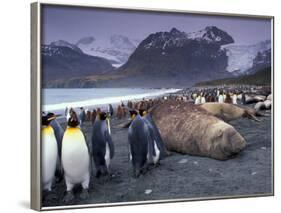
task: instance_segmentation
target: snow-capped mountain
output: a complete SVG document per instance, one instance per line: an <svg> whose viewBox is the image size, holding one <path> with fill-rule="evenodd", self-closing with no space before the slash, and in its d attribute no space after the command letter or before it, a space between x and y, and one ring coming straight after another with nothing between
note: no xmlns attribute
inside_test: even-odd
<svg viewBox="0 0 281 213"><path fill-rule="evenodd" d="M101 74L115 70L111 65L106 59L85 54L77 47L73 46L68 43L63 42L54 42L49 45L42 45L41 48L42 57L43 83L45 87L49 81L54 81L60 79L66 79L74 77L88 76L92 75Z"/></svg>
<svg viewBox="0 0 281 213"><path fill-rule="evenodd" d="M232 72L237 75L242 74L253 66L253 61L256 56L257 56L258 52L262 52L271 49L271 40L266 40L252 45L240 45L234 44L226 45L222 47L223 49L227 50L228 60L228 62L227 71Z"/></svg>
<svg viewBox="0 0 281 213"><path fill-rule="evenodd" d="M232 43L234 42L233 38L225 32L221 30L215 26L208 26L204 29L200 30L196 32L187 33L187 38L191 39L200 40L205 40L211 42L215 42L218 44L222 45Z"/></svg>
<svg viewBox="0 0 281 213"><path fill-rule="evenodd" d="M226 32L215 27L211 26L197 32L190 33L182 32L175 28L173 28L167 32L158 32L151 34L141 42L125 64L117 70L118 72L124 75L133 77L138 76L149 78L155 78L159 81L175 85L183 84L187 85L199 81L232 76L226 70L228 59L225 50L220 47L226 44L233 43L234 39Z"/></svg>
<svg viewBox="0 0 281 213"><path fill-rule="evenodd" d="M63 40L57 40L59 41L55 41L50 43L50 47L67 47L79 53L83 53L82 50L75 45Z"/></svg>
<svg viewBox="0 0 281 213"><path fill-rule="evenodd" d="M110 61L113 66L118 67L119 67L124 64L128 60L129 56L133 53L140 41L137 39L131 39L125 36L121 35L113 35L108 38L97 38L92 36L81 38L81 39L77 41L76 46L80 48L84 53L90 55L105 58Z"/></svg>
<svg viewBox="0 0 281 213"><path fill-rule="evenodd" d="M271 67L271 49L267 49L267 50L260 52L259 51L253 60L252 64L253 64L251 68L245 71L244 73L248 75L256 73L256 72L265 68Z"/></svg>
<svg viewBox="0 0 281 213"><path fill-rule="evenodd" d="M164 50L168 47L181 47L185 45L191 41L195 41L207 43L215 43L219 45L229 44L234 42L233 38L225 32L221 30L214 26L208 26L206 28L196 32L186 33L187 32L182 32L175 28L172 28L170 32L158 32L149 36L150 40L151 41L146 44L143 46L147 49L152 48L161 48Z"/></svg>

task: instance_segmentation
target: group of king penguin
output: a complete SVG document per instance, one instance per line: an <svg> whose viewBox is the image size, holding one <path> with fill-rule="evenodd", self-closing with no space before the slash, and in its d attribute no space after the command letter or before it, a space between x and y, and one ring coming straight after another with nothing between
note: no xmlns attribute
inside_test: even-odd
<svg viewBox="0 0 281 213"><path fill-rule="evenodd" d="M115 151L114 144L111 137L110 122L110 116L113 113L100 112L92 126L92 130L91 147L86 141L85 136L80 127L81 123L79 115L71 108L66 116L67 120L67 126L65 132L56 119L59 116L52 113L42 113L42 181L43 191L52 192L52 187L55 177L60 180L64 178L66 186L66 192L63 201L67 203L73 201L74 197L73 191L73 187L79 183L82 187L82 191L80 195L80 199L86 199L90 196L88 192L92 168L92 159L96 169L96 178L110 174L109 167ZM158 166L159 160L166 156L167 152L164 145L159 132L150 114L143 110L130 110L131 119L129 125L128 135L129 147L129 159L132 163L133 169L133 176L138 177L149 169L151 165Z"/></svg>

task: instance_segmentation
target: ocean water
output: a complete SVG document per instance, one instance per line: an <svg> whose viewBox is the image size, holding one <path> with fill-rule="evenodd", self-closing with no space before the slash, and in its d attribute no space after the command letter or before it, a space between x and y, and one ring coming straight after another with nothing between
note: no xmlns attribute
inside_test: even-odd
<svg viewBox="0 0 281 213"><path fill-rule="evenodd" d="M179 91L179 89L153 89L131 88L93 88L89 89L42 89L42 107L43 111L56 111L64 109L67 107L71 107L76 108L76 107L99 106L109 104L109 103L114 104L120 103L120 101L137 100L144 98L154 97L162 95L169 93L173 93Z"/></svg>

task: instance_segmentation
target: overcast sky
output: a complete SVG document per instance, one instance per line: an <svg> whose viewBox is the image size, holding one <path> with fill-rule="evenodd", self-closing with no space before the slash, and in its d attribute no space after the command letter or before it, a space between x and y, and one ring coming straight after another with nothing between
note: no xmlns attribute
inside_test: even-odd
<svg viewBox="0 0 281 213"><path fill-rule="evenodd" d="M75 44L81 38L89 36L93 36L97 38L106 37L115 34L121 34L136 39L143 39L152 33L160 31L170 31L171 28L175 27L181 31L192 32L205 28L207 26L216 26L230 34L234 39L236 44L252 44L260 41L271 38L271 23L269 19L245 18L218 16L212 16L188 14L163 13L116 10L86 8L78 7L44 6L42 11L43 25L43 43L48 44L53 41L61 39Z"/></svg>

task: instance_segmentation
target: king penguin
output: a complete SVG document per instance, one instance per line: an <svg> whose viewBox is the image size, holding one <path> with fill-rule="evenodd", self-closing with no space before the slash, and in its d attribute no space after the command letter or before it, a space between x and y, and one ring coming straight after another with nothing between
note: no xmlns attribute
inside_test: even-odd
<svg viewBox="0 0 281 213"><path fill-rule="evenodd" d="M145 110L139 110L139 113L144 121L147 125L149 129L150 136L152 139L153 144L152 144L154 149L152 155L153 153L153 164L155 164L159 163L159 160L162 159L168 155L168 152L165 146L161 136L157 127L150 113L146 113L148 112ZM155 153L154 151L155 149Z"/></svg>
<svg viewBox="0 0 281 213"><path fill-rule="evenodd" d="M103 175L109 174L109 169L110 161L114 156L114 145L111 137L110 130L110 124L108 119L107 121L107 114L104 112L100 112L97 117L93 125L92 138L92 152L95 165L96 169L96 177L100 177L98 176ZM108 124L107 126L107 122L108 120Z"/></svg>
<svg viewBox="0 0 281 213"><path fill-rule="evenodd" d="M61 154L62 164L64 172L64 176L67 189L66 194L64 198L64 202L71 202L74 198L72 190L75 184L82 184L82 192L80 196L81 199L85 199L89 197L88 192L90 177L90 155L89 148L86 142L85 137L79 126L80 123L77 115L75 111L73 110L68 121L67 128L64 133L62 144L62 152Z"/></svg>
<svg viewBox="0 0 281 213"><path fill-rule="evenodd" d="M145 122L142 118L137 111L133 110L134 111L130 111L132 121L129 128L128 132L129 150L130 160L132 161L133 171L134 177L138 177L147 170L149 164L153 162L153 156L155 156L155 150L153 144L153 140L150 133L148 125Z"/></svg>
<svg viewBox="0 0 281 213"><path fill-rule="evenodd" d="M50 124L52 127L54 131L57 143L58 149L58 157L56 169L55 174L57 183L58 182L60 182L63 178L63 171L61 163L61 152L62 142L64 131L63 129L57 120L58 119L53 119ZM56 115L53 113L49 113L49 115L58 117L61 115Z"/></svg>
<svg viewBox="0 0 281 213"><path fill-rule="evenodd" d="M85 122L86 118L86 113L84 108L82 107L80 107L80 111L79 115L80 125L81 125Z"/></svg>
<svg viewBox="0 0 281 213"><path fill-rule="evenodd" d="M47 116L43 114L42 119L42 179L43 189L48 191L52 191L51 190L56 168L58 156L58 148L54 130L50 124L52 120L53 120L57 117L53 114L48 113Z"/></svg>
<svg viewBox="0 0 281 213"><path fill-rule="evenodd" d="M114 110L112 104L109 104L108 107L108 112L110 115L112 117L114 113Z"/></svg>

